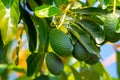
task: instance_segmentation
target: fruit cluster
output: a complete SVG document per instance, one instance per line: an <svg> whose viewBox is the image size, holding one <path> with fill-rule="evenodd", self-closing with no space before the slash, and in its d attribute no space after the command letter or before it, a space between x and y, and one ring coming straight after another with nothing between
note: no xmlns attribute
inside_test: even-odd
<svg viewBox="0 0 120 80"><path fill-rule="evenodd" d="M53 52L48 52L46 55L46 64L49 71L51 73L55 75L58 75L62 73L64 68L64 65L60 57L67 57L71 55L79 61L83 61L88 64L92 65L97 63L99 61L100 57L100 46L104 44L104 43L108 41L113 42L114 42L118 41L120 36L118 36L120 34L115 32L115 29L118 23L118 18L117 14L107 14L106 16L102 17L104 19L100 19L100 18L96 16L92 17L84 15L82 15L82 19L80 19L74 22L71 21L66 27L67 31L66 35L62 30L55 28L52 29L49 34L49 38L50 44L53 50ZM99 26L102 25L103 25L103 27ZM117 35L118 37L116 38ZM93 21L94 20L96 21Z"/></svg>

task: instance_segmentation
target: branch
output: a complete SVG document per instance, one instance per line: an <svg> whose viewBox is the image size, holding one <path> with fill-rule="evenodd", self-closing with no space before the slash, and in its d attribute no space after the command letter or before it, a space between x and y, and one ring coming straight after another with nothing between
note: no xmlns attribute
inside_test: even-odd
<svg viewBox="0 0 120 80"><path fill-rule="evenodd" d="M113 14L115 14L116 10L116 0L114 0L113 10Z"/></svg>
<svg viewBox="0 0 120 80"><path fill-rule="evenodd" d="M63 15L61 19L61 21L57 28L58 29L60 29L65 20L65 19L67 12L71 6L72 4L72 2L70 3L69 4L65 10Z"/></svg>

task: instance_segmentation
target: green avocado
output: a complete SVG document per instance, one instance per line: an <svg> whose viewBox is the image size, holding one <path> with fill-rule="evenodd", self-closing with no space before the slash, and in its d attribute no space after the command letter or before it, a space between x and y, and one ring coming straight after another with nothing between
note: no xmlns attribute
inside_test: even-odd
<svg viewBox="0 0 120 80"><path fill-rule="evenodd" d="M46 56L46 65L48 69L48 71L54 75L58 75L62 73L64 68L63 62L61 60L56 54L52 52L48 52Z"/></svg>
<svg viewBox="0 0 120 80"><path fill-rule="evenodd" d="M106 40L111 42L115 42L119 40L120 38L120 33L116 33L115 31L119 20L118 17L118 15L116 14L111 14L113 13L109 14L106 16L105 17L105 22L104 20L105 24L104 28Z"/></svg>
<svg viewBox="0 0 120 80"><path fill-rule="evenodd" d="M80 61L85 61L89 59L89 55L90 55L88 51L84 48L85 47L81 45L83 44L80 44L78 41L74 46L73 53L72 53L75 58Z"/></svg>
<svg viewBox="0 0 120 80"><path fill-rule="evenodd" d="M51 30L49 34L50 43L53 50L59 55L63 57L70 56L68 55L72 54L73 48L73 46L68 36L61 31L55 28Z"/></svg>
<svg viewBox="0 0 120 80"><path fill-rule="evenodd" d="M86 61L84 62L91 65L92 65L96 64L99 60L99 57L97 55L93 54L91 54L89 59Z"/></svg>

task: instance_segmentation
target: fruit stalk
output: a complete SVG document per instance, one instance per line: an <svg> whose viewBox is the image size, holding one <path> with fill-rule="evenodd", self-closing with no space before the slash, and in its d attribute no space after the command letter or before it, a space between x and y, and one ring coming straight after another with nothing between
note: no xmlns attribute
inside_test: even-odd
<svg viewBox="0 0 120 80"><path fill-rule="evenodd" d="M113 10L113 14L115 14L116 10L116 0L114 0Z"/></svg>
<svg viewBox="0 0 120 80"><path fill-rule="evenodd" d="M63 13L64 13L62 19L61 17L61 21L57 28L58 29L60 29L62 25L64 22L67 12L71 6L72 5L72 1L71 3L69 3L67 7Z"/></svg>

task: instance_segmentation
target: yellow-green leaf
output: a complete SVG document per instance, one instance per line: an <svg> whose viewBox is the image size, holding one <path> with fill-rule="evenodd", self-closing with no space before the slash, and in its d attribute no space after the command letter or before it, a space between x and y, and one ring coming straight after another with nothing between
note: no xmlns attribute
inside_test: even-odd
<svg viewBox="0 0 120 80"><path fill-rule="evenodd" d="M60 10L56 7L51 5L43 5L35 8L35 15L39 17L40 18L42 18L54 16L60 14Z"/></svg>
<svg viewBox="0 0 120 80"><path fill-rule="evenodd" d="M16 34L17 27L19 19L20 14L19 11L19 0L0 0L0 14L1 12L0 19L0 25L1 33L3 41L3 42L5 45L9 43L14 37Z"/></svg>

